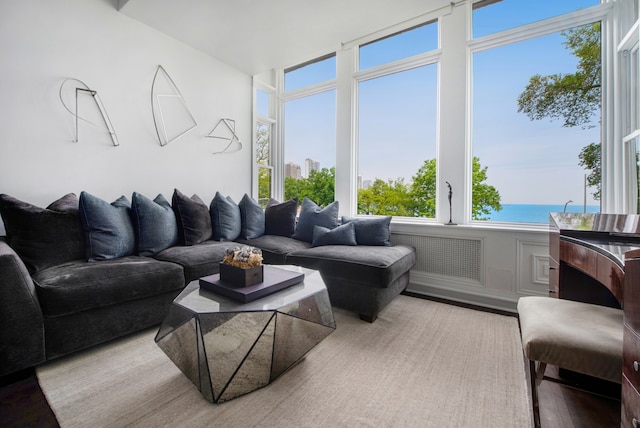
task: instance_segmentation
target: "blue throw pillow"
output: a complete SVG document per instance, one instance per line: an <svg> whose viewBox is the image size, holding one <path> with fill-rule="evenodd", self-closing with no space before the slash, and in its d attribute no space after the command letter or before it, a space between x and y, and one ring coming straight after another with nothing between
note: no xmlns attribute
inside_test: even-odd
<svg viewBox="0 0 640 428"><path fill-rule="evenodd" d="M241 228L240 237L244 239L255 239L265 234L265 212L256 201L247 194L245 194L238 205L240 210L241 220Z"/></svg>
<svg viewBox="0 0 640 428"><path fill-rule="evenodd" d="M390 246L390 224L392 216L369 218L354 218L343 216L342 219L342 224L354 223L356 238L358 245L381 246Z"/></svg>
<svg viewBox="0 0 640 428"><path fill-rule="evenodd" d="M303 200L299 217L294 233L292 238L311 243L313 239L313 227L317 225L325 228L332 229L338 226L338 220L339 204L336 200L322 210L316 203L305 197Z"/></svg>
<svg viewBox="0 0 640 428"><path fill-rule="evenodd" d="M241 229L241 220L240 209L236 203L229 197L224 197L220 192L216 192L215 196L210 205L210 212L213 231L213 239L219 241L233 241L239 237Z"/></svg>
<svg viewBox="0 0 640 428"><path fill-rule="evenodd" d="M139 193L134 192L132 196L132 202L131 211L134 228L137 240L137 254L144 256L152 256L165 249L177 244L178 240L178 232L175 214L170 204L163 195L159 194L152 200Z"/></svg>
<svg viewBox="0 0 640 428"><path fill-rule="evenodd" d="M330 229L315 225L313 231L312 247L328 245L346 245L353 246L357 245L355 231L354 223L349 223Z"/></svg>
<svg viewBox="0 0 640 428"><path fill-rule="evenodd" d="M265 235L273 235L291 237L295 229L298 202L297 197L281 203L271 197L265 209Z"/></svg>
<svg viewBox="0 0 640 428"><path fill-rule="evenodd" d="M131 204L124 195L119 198L111 204L84 191L80 193L79 204L79 215L84 232L87 257L90 262L117 258L133 254L135 250L135 234L130 215Z"/></svg>
<svg viewBox="0 0 640 428"><path fill-rule="evenodd" d="M183 245L190 246L198 244L212 238L212 227L209 209L205 203L195 194L190 198L185 195L175 188L172 198L172 207L175 213L178 227L178 234L179 240Z"/></svg>

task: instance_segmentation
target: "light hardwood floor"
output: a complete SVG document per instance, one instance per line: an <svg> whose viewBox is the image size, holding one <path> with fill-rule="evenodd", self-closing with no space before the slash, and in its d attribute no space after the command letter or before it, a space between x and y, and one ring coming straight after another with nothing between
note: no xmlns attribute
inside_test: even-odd
<svg viewBox="0 0 640 428"><path fill-rule="evenodd" d="M609 428L620 427L620 397L610 398L619 394L619 390L612 384L602 386L598 384L584 386L592 390L601 392L607 396L594 394L549 380L544 380L539 387L540 419L542 428L569 428L573 427L588 428ZM557 367L548 366L546 376L553 378L560 378Z"/></svg>

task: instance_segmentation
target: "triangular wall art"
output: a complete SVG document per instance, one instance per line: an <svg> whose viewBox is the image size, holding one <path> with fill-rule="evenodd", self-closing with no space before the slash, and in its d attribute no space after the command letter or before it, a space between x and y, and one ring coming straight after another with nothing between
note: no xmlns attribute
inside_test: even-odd
<svg viewBox="0 0 640 428"><path fill-rule="evenodd" d="M197 126L197 122L180 91L174 82L161 65L158 65L153 80L151 90L151 99L154 124L160 145L164 146L182 137Z"/></svg>

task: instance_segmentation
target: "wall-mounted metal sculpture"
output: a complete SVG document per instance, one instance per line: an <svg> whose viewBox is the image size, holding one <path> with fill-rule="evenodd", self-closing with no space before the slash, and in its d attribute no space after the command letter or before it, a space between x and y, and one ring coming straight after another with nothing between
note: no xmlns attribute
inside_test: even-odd
<svg viewBox="0 0 640 428"><path fill-rule="evenodd" d="M219 120L211 132L206 137L226 140L228 143L223 150L215 152L212 154L229 153L242 150L242 144L235 130L235 120L223 118ZM235 143L237 143L233 150L229 150ZM218 135L214 135L215 132ZM221 129L217 128L221 127Z"/></svg>
<svg viewBox="0 0 640 428"><path fill-rule="evenodd" d="M59 92L59 98L64 108L75 117L75 131L74 142L78 142L79 126L79 121L83 121L98 128L106 130L110 135L112 142L114 146L119 146L119 142L111 121L97 92L89 88L87 84L78 79L72 78L67 78L61 84ZM104 123L104 127L88 120L79 115L79 95L88 94L94 102L99 112ZM75 102L75 106L73 110L65 102L63 93L73 91L73 95Z"/></svg>
<svg viewBox="0 0 640 428"><path fill-rule="evenodd" d="M158 65L152 82L151 93L152 114L157 135L161 146L164 146L182 137L197 126L197 122L193 114L186 103L184 98L175 83L161 65ZM172 102L178 99L181 112L177 112ZM164 80L164 84L165 88L161 87L162 83L159 78ZM168 113L169 117L164 117ZM181 117L176 117L179 113Z"/></svg>

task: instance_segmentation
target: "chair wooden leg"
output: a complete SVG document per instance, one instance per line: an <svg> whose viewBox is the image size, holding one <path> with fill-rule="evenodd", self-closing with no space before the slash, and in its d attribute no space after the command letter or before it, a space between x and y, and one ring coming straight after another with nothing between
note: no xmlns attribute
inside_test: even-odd
<svg viewBox="0 0 640 428"><path fill-rule="evenodd" d="M538 370L536 370L536 365L535 361L531 360L529 361L530 371L530 381L532 400L532 405L534 424L535 428L541 428L538 394L537 388L544 375L544 372L546 368L546 363L539 363Z"/></svg>
<svg viewBox="0 0 640 428"><path fill-rule="evenodd" d="M542 362L538 362L538 367L536 371L535 381L536 385L536 387L538 387L543 379L547 364Z"/></svg>

